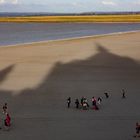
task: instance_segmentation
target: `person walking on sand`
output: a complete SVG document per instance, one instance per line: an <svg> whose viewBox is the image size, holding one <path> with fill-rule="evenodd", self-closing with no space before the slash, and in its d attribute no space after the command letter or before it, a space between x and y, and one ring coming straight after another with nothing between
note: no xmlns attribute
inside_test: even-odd
<svg viewBox="0 0 140 140"><path fill-rule="evenodd" d="M3 106L3 112L5 115L8 111L8 107L6 102Z"/></svg>
<svg viewBox="0 0 140 140"><path fill-rule="evenodd" d="M88 104L87 105L88 108L89 106L87 98L84 97L84 103Z"/></svg>
<svg viewBox="0 0 140 140"><path fill-rule="evenodd" d="M94 97L92 97L92 105L95 106L96 104L96 98Z"/></svg>
<svg viewBox="0 0 140 140"><path fill-rule="evenodd" d="M71 97L70 96L67 100L67 107L70 108L71 101Z"/></svg>
<svg viewBox="0 0 140 140"><path fill-rule="evenodd" d="M99 110L98 106L97 105L97 101L95 97L92 97L92 101L93 109L95 110Z"/></svg>
<svg viewBox="0 0 140 140"><path fill-rule="evenodd" d="M87 110L88 109L87 104L86 102L83 102L83 110Z"/></svg>
<svg viewBox="0 0 140 140"><path fill-rule="evenodd" d="M122 91L122 97L123 99L126 98L125 94L125 90L123 88Z"/></svg>
<svg viewBox="0 0 140 140"><path fill-rule="evenodd" d="M6 112L6 117L4 121L5 129L5 130L9 130L11 125L11 118L9 114L7 113Z"/></svg>
<svg viewBox="0 0 140 140"><path fill-rule="evenodd" d="M78 110L79 106L79 100L77 99L75 101L76 107Z"/></svg>

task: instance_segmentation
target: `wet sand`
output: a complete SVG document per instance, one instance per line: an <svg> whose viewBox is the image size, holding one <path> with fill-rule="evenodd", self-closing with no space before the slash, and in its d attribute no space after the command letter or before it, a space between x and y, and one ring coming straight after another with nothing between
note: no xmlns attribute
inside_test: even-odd
<svg viewBox="0 0 140 140"><path fill-rule="evenodd" d="M69 140L73 139L86 140L84 139L93 140L93 139L100 140L104 139L113 140L133 139L133 135L135 132L135 125L136 121L140 121L140 113L138 108L140 104L139 100L140 96L140 90L139 86L140 80L140 32L124 34L99 37L91 37L83 39L70 40L38 43L9 47L0 48L0 103L2 107L4 102L7 102L9 106L9 111L12 118L12 124L11 129L8 133L0 129L0 138L13 140L18 139L31 139L64 140L62 139ZM86 96L91 106L91 97L102 97L103 100L101 105L99 106L100 110L96 111L91 109L86 111L80 109L76 111L74 103L75 98L81 98L82 96ZM72 104L70 109L67 109L66 104L66 100L70 95L72 98ZM122 89L125 89L126 93L126 99L121 98ZM110 98L106 99L103 93L108 91ZM0 119L5 118L1 112Z"/></svg>

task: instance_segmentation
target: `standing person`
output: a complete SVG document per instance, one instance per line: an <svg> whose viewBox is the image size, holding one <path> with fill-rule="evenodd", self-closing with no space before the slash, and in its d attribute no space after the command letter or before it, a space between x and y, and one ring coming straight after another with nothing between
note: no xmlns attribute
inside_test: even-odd
<svg viewBox="0 0 140 140"><path fill-rule="evenodd" d="M122 97L123 99L126 98L125 94L125 90L123 88L122 91Z"/></svg>
<svg viewBox="0 0 140 140"><path fill-rule="evenodd" d="M103 93L105 94L106 98L109 98L109 94L107 92Z"/></svg>
<svg viewBox="0 0 140 140"><path fill-rule="evenodd" d="M99 96L97 102L99 103L97 104L101 104L101 102L102 100Z"/></svg>
<svg viewBox="0 0 140 140"><path fill-rule="evenodd" d="M8 107L6 102L3 106L3 112L5 115L8 111Z"/></svg>
<svg viewBox="0 0 140 140"><path fill-rule="evenodd" d="M92 97L92 101L93 109L95 110L99 110L99 109L96 103L97 103L97 101L95 97Z"/></svg>
<svg viewBox="0 0 140 140"><path fill-rule="evenodd" d="M71 97L70 96L67 100L67 104L68 106L66 107L70 108L71 101Z"/></svg>
<svg viewBox="0 0 140 140"><path fill-rule="evenodd" d="M79 100L77 99L75 101L76 107L78 110L79 106Z"/></svg>
<svg viewBox="0 0 140 140"><path fill-rule="evenodd" d="M92 97L92 105L95 106L96 104L96 98L94 97Z"/></svg>
<svg viewBox="0 0 140 140"><path fill-rule="evenodd" d="M138 122L136 124L136 135L133 136L135 137L140 137L140 126Z"/></svg>

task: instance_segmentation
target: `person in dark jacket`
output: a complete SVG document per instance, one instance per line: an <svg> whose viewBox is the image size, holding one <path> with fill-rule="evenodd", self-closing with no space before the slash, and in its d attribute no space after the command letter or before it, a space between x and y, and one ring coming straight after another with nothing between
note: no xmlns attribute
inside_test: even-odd
<svg viewBox="0 0 140 140"><path fill-rule="evenodd" d="M78 110L79 106L79 100L77 99L75 101L76 107Z"/></svg>

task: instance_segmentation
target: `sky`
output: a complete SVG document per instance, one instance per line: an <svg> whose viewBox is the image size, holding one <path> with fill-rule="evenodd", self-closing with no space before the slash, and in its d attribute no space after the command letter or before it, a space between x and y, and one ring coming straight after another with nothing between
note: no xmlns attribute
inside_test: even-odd
<svg viewBox="0 0 140 140"><path fill-rule="evenodd" d="M71 13L92 12L97 12L122 11L140 11L140 0L0 0L0 12L42 12L61 13Z"/></svg>

